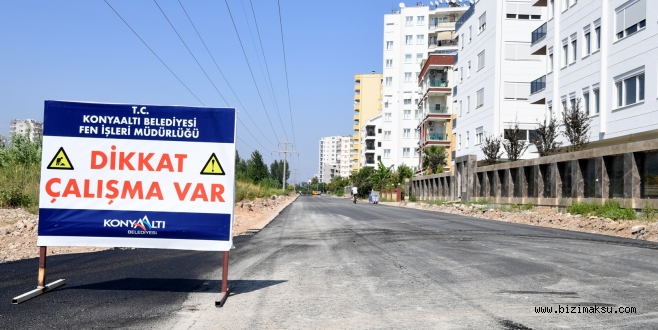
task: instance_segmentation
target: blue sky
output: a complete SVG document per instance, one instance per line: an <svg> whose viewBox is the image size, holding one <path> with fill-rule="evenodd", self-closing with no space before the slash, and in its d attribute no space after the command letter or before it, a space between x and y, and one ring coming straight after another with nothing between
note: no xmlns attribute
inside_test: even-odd
<svg viewBox="0 0 658 330"><path fill-rule="evenodd" d="M43 101L48 99L159 105L201 105L154 56L102 0L36 1L0 1L0 135L8 135L10 119L43 118ZM382 72L383 17L397 2L368 0L350 1L301 1L281 0L281 4L295 136L299 154L291 163L299 172L298 181L317 173L319 137L352 134L353 116L353 76L358 73ZM275 133L283 141L285 128L289 141L293 141L276 0L252 0L280 114L280 120L270 90L249 0L227 0L275 132L269 123L242 52L224 1L181 1L244 107L239 105L200 41L177 0L157 0L160 5L231 107L237 107L251 135L239 124L238 135L245 143L237 142L241 157L248 157L255 148L261 152L268 163L281 157L269 151L277 149ZM190 55L153 1L107 0L206 106L227 106ZM251 115L256 125L247 117L245 111Z"/></svg>

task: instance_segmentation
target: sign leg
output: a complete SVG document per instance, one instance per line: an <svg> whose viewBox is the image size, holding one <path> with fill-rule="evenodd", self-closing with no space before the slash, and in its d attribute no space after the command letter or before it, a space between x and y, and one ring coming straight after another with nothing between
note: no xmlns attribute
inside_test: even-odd
<svg viewBox="0 0 658 330"><path fill-rule="evenodd" d="M215 306L222 307L228 297L230 290L228 287L228 271L229 255L229 251L225 251L223 253L223 257L222 280L222 287L221 292L215 302Z"/></svg>
<svg viewBox="0 0 658 330"><path fill-rule="evenodd" d="M41 246L40 249L39 261L38 282L37 288L19 296L12 298L12 304L19 304L40 295L66 284L65 279L60 279L49 284L45 284L46 278L46 262L47 246Z"/></svg>
<svg viewBox="0 0 658 330"><path fill-rule="evenodd" d="M46 276L46 265L47 247L45 246L41 246L40 249L39 260L38 281L37 288L42 288L45 286Z"/></svg>

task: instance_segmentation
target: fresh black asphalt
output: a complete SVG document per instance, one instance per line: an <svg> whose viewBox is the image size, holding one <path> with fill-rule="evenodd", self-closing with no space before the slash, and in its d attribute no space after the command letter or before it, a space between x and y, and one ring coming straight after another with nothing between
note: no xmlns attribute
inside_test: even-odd
<svg viewBox="0 0 658 330"><path fill-rule="evenodd" d="M91 253L48 257L48 282L61 278L68 280L66 286L19 305L11 305L11 298L35 287L38 263L36 258L0 265L0 329L143 328L206 328L219 318L237 320L229 328L477 328L487 329L602 328L638 329L655 328L658 323L658 285L654 278L658 268L658 244L621 238L479 219L428 211L362 203L352 204L345 199L325 197L300 197L257 235L235 237L236 249L231 252L231 286L234 290L224 309L213 308L213 298L219 290L221 253L140 249L120 249ZM568 314L539 315L533 311L535 306L631 306L637 308L636 314L618 315ZM287 302L283 306L270 303L270 299Z"/></svg>

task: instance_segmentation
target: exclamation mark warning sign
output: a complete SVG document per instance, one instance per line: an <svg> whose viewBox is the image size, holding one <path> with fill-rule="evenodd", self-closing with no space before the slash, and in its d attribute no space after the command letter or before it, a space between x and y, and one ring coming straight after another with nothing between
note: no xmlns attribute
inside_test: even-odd
<svg viewBox="0 0 658 330"><path fill-rule="evenodd" d="M214 152L210 157L207 162L204 166L200 174L205 175L225 175L225 173L218 159L215 154Z"/></svg>

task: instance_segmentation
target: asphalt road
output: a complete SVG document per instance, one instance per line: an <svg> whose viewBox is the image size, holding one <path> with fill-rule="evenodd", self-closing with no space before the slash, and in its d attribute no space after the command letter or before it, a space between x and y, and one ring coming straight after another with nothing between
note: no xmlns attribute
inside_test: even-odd
<svg viewBox="0 0 658 330"><path fill-rule="evenodd" d="M325 197L301 197L256 235L236 238L236 249L231 252L230 283L233 292L223 308L214 308L214 301L220 286L220 257L218 253L148 250L117 250L49 258L49 279L67 278L67 286L21 305L10 305L11 297L34 288L37 261L33 259L0 266L0 310L0 329L29 328L244 329L318 328L471 329L658 329L658 280L658 244L611 237L471 218L434 212L362 203L354 204L345 199ZM574 314L572 307L594 307L610 309L612 314ZM565 308L568 304L570 313L536 314L535 307ZM620 307L634 307L637 313L620 313Z"/></svg>

